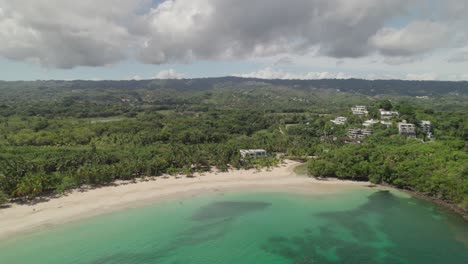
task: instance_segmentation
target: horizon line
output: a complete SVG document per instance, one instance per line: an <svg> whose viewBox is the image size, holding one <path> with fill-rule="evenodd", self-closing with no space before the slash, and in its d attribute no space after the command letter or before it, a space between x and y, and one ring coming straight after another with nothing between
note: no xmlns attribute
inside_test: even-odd
<svg viewBox="0 0 468 264"><path fill-rule="evenodd" d="M100 79L96 78L90 79L47 79L25 80L0 80L0 82L12 83L13 82L47 82L51 81L62 82L87 81L89 82L122 81L133 81L137 82L142 81L173 81L194 80L215 79L232 78L250 80L275 81L339 81L348 81L352 80L369 81L393 81L416 82L451 82L455 83L468 82L468 80L422 80L394 79L377 79L355 78L333 78L311 79L287 79L269 78L247 77L227 75L228 76L209 77L177 78L167 78L163 79L159 78L125 79Z"/></svg>

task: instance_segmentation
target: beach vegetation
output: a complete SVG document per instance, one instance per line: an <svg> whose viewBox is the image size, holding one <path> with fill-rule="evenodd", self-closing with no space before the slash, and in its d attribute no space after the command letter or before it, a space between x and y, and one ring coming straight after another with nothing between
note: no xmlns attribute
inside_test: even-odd
<svg viewBox="0 0 468 264"><path fill-rule="evenodd" d="M4 193L1 191L0 192L0 206L1 206L8 202L8 196Z"/></svg>

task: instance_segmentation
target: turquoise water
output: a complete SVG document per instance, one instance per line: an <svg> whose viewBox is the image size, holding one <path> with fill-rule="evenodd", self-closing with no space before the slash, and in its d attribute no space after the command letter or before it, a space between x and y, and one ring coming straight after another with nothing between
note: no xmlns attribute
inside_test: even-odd
<svg viewBox="0 0 468 264"><path fill-rule="evenodd" d="M412 263L468 263L468 224L455 215L445 212L429 203L384 191L363 189L330 195L309 195L266 193L240 193L214 194L183 200L160 203L142 208L131 209L49 229L0 242L0 263L45 263L49 264L62 263L99 264L122 263L136 264L145 263L195 264L220 263L305 263Z"/></svg>

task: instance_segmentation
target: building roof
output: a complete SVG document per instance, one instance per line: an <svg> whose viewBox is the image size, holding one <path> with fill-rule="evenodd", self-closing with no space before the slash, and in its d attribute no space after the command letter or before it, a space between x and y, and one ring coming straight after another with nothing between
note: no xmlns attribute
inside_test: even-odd
<svg viewBox="0 0 468 264"><path fill-rule="evenodd" d="M362 124L365 126L371 126L376 124L380 122L377 120L369 119L371 120L367 120Z"/></svg>
<svg viewBox="0 0 468 264"><path fill-rule="evenodd" d="M385 121L384 120L380 121L381 124L386 125L392 125L392 122L388 121Z"/></svg>
<svg viewBox="0 0 468 264"><path fill-rule="evenodd" d="M344 124L346 121L347 123L347 118L345 117L338 117L333 120L329 120L332 122L339 125Z"/></svg>
<svg viewBox="0 0 468 264"><path fill-rule="evenodd" d="M266 150L262 149L241 149L240 152L245 153L255 153L266 152Z"/></svg>

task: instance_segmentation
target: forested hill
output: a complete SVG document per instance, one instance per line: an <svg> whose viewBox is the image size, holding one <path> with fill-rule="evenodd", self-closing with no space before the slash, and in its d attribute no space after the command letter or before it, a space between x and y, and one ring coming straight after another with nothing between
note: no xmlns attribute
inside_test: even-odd
<svg viewBox="0 0 468 264"><path fill-rule="evenodd" d="M108 81L85 81L81 80L71 81L22 81L10 82L0 81L0 99L5 99L5 97L16 95L20 92L24 92L26 97L22 98L26 98L36 95L40 97L56 96L58 92L66 90L124 90L128 91L135 90L152 90L165 88L174 89L181 91L208 91L217 88L235 89L242 88L255 88L253 87L265 88L269 87L274 88L286 87L304 91L318 89L330 89L336 91L355 93L374 96L379 95L410 96L430 96L434 97L448 95L468 95L468 82L430 81L377 80L347 79L300 80L275 80L257 79L233 77L223 77L219 78L208 78L173 80L148 80Z"/></svg>

